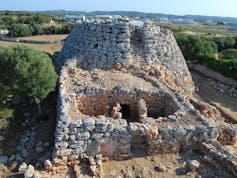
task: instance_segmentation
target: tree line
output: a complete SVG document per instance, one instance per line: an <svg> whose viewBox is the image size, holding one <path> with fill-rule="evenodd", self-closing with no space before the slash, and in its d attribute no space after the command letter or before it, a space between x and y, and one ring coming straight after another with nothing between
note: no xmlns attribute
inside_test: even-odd
<svg viewBox="0 0 237 178"><path fill-rule="evenodd" d="M175 33L175 36L178 44L186 60L197 61L202 64L206 65L210 68L226 76L231 77L237 80L237 37L220 37L212 38L212 39L199 36L197 36L181 33Z"/></svg>
<svg viewBox="0 0 237 178"><path fill-rule="evenodd" d="M44 27L41 25L37 24L30 26L17 23L19 24L14 24L9 28L10 32L13 37L20 37L36 35L43 35L60 34L69 34L71 31L73 27L73 25L71 24L67 24L60 26L52 26Z"/></svg>
<svg viewBox="0 0 237 178"><path fill-rule="evenodd" d="M47 24L51 22L52 18L56 24L60 23L61 22L66 22L63 18L55 16L45 14L41 14L26 12L19 12L3 11L1 12L0 13L0 29L6 29L10 31L10 35L13 37L18 37L36 35L40 35L47 34L45 35L56 34L66 34L70 33L74 25L70 24L50 25L45 26L44 24Z"/></svg>

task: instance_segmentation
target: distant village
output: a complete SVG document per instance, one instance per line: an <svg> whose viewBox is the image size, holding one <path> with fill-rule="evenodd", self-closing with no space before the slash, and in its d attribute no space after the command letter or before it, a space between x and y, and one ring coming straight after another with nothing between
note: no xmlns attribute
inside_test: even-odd
<svg viewBox="0 0 237 178"><path fill-rule="evenodd" d="M171 18L166 17L162 17L156 16L158 17L153 17L152 20L162 24L173 24L171 23L180 24L187 24L195 26L197 26L201 24L204 24L212 28L222 29L233 30L237 30L237 23L230 23L227 21L223 21L217 22L212 20L206 19L207 20L198 21L192 18L178 18L178 15L176 19L174 16ZM106 22L113 21L120 21L118 20L125 21L129 21L142 20L146 19L146 18L138 16L139 17L130 17L118 15L96 15L92 16L78 15L65 15L65 19L70 22L74 22L77 23L83 21L108 21Z"/></svg>
<svg viewBox="0 0 237 178"><path fill-rule="evenodd" d="M183 18L179 18L183 16L177 16L173 15L169 16L167 14L167 17L156 15L158 16L148 17L140 16L132 17L117 15L73 15L67 14L62 18L64 18L64 22L60 22L63 24L70 24L79 23L85 21L90 21L103 22L101 21L108 22L114 22L118 21L121 22L125 22L138 23L145 20L152 20L158 23L163 24L183 24L195 26L204 25L211 28L221 29L230 30L236 30L237 32L237 23L233 23L226 21L220 20L222 21L211 20L209 19L197 20L193 18L188 18L184 15ZM2 36L6 36L10 34L10 31L5 29L0 29L0 35ZM54 23L54 19L51 19L51 22Z"/></svg>

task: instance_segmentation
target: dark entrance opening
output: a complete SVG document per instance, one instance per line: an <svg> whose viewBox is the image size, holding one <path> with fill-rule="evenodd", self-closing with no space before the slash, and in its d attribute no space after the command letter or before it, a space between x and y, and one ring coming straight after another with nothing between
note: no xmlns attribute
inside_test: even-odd
<svg viewBox="0 0 237 178"><path fill-rule="evenodd" d="M159 108L149 108L148 111L148 117L156 118L160 117L164 117L168 116L166 113L165 108L157 109Z"/></svg>
<svg viewBox="0 0 237 178"><path fill-rule="evenodd" d="M139 117L135 115L134 112L132 112L130 105L125 104L121 104L121 108L122 118L127 120L129 122L127 123L132 122L138 122L138 118L136 117Z"/></svg>
<svg viewBox="0 0 237 178"><path fill-rule="evenodd" d="M121 106L122 118L127 120L131 118L131 113L130 106L125 104L122 104Z"/></svg>
<svg viewBox="0 0 237 178"><path fill-rule="evenodd" d="M96 50L98 48L98 44L95 44L94 47Z"/></svg>
<svg viewBox="0 0 237 178"><path fill-rule="evenodd" d="M146 138L143 136L133 136L131 141L132 151L133 157L143 157L147 155L146 150Z"/></svg>

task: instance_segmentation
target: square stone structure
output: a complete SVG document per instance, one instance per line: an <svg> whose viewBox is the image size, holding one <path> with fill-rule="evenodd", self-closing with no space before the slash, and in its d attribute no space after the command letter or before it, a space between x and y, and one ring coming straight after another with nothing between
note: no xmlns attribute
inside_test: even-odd
<svg viewBox="0 0 237 178"><path fill-rule="evenodd" d="M101 156L116 160L128 159L135 155L137 149L148 155L179 152L180 149L193 148L199 148L210 154L208 144L221 146L235 143L237 134L236 125L227 124L217 109L193 97L194 86L184 58L171 31L163 29L148 21L139 25L131 23L106 23L84 22L76 25L66 40L64 46L57 59L57 63L60 68L59 90L57 112L57 121L55 135L54 159L73 160L87 159L91 157ZM233 159L224 161L236 175L236 171ZM213 156L222 163L224 159L218 158L218 151L213 151Z"/></svg>

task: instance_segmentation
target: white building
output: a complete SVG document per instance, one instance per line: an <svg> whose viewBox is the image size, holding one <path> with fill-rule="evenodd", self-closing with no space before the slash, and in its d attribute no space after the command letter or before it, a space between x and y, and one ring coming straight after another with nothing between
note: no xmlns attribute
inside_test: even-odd
<svg viewBox="0 0 237 178"><path fill-rule="evenodd" d="M0 35L5 35L9 34L9 30L4 30L0 29Z"/></svg>
<svg viewBox="0 0 237 178"><path fill-rule="evenodd" d="M112 19L113 17L114 16L106 15L95 15L95 18L100 19L104 19L104 20L108 19Z"/></svg>

